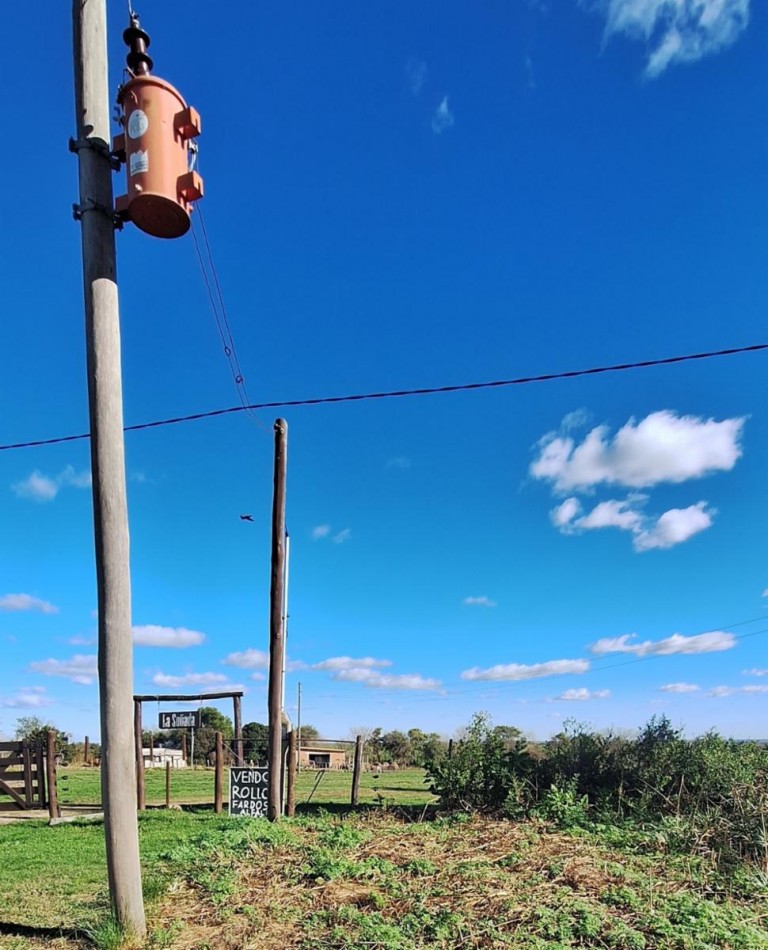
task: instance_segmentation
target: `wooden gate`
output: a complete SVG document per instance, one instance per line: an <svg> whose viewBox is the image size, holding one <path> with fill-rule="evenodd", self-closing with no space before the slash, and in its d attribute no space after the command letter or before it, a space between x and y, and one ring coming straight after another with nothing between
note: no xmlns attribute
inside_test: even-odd
<svg viewBox="0 0 768 950"><path fill-rule="evenodd" d="M42 746L25 740L16 742L0 742L0 811L39 809L46 808L45 771L45 763Z"/></svg>

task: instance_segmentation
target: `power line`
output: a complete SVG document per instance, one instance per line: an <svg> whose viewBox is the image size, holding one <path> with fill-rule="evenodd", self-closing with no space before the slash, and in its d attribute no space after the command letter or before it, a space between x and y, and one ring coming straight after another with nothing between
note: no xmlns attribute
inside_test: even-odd
<svg viewBox="0 0 768 950"><path fill-rule="evenodd" d="M243 411L248 412L261 428L266 431L266 426L251 409L250 400L244 375L241 368L233 333L229 321L221 285L209 240L202 209L197 207L197 216L200 220L205 248L205 256L201 249L194 218L191 231L198 262L204 282L211 309L222 346Z"/></svg>
<svg viewBox="0 0 768 950"><path fill-rule="evenodd" d="M126 426L124 432L137 431L173 425L255 410L311 406L461 392L523 385L684 363L767 350L768 342L752 345L657 359L601 366L578 370L464 384L354 394L267 402L237 406L174 417ZM4 451L51 445L84 440L90 437L90 433L72 435L0 445L0 451Z"/></svg>

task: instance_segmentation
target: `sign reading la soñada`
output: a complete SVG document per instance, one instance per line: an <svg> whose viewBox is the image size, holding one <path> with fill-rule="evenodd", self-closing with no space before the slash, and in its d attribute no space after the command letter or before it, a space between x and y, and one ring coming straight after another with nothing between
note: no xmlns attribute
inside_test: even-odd
<svg viewBox="0 0 768 950"><path fill-rule="evenodd" d="M268 791L268 767L236 767L232 766L230 770L229 799L229 812L230 816L267 817Z"/></svg>
<svg viewBox="0 0 768 950"><path fill-rule="evenodd" d="M189 710L187 711L171 711L159 713L159 729L165 729L192 728L201 728L201 715L200 710Z"/></svg>

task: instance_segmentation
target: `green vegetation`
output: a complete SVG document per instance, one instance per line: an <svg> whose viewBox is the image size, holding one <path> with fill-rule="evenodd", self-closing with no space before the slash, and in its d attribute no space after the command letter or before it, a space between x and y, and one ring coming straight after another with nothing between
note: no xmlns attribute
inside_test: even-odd
<svg viewBox="0 0 768 950"><path fill-rule="evenodd" d="M425 772L419 769L393 771L367 771L362 773L360 787L360 803L367 804L425 805L435 800L425 781ZM352 772L343 770L320 773L314 770L304 770L297 776L297 803L301 806L311 796L311 805L347 805L350 799ZM97 806L101 799L99 770L94 768L62 767L59 771L58 787L60 803L64 805L83 804ZM171 780L172 802L185 805L213 803L214 774L212 769L172 769ZM145 773L147 804L160 805L165 803L165 769L147 769ZM228 784L228 770L225 769L224 781L225 795ZM321 773L319 784L313 789Z"/></svg>
<svg viewBox="0 0 768 950"><path fill-rule="evenodd" d="M322 950L399 950L510 947L531 950L595 947L619 950L768 950L768 897L763 879L753 871L726 878L713 862L675 850L657 829L633 830L597 825L563 831L543 821L516 822L458 815L412 823L384 808L340 817L321 812L272 825L262 820L236 819L206 813L151 811L140 816L143 869L151 935L148 948L230 950L240 948ZM108 950L120 944L108 914L102 827L95 825L47 826L36 821L0 828L4 859L0 869L0 946L12 950L46 946L69 950L96 946ZM10 926L62 928L48 935L15 934Z"/></svg>
<svg viewBox="0 0 768 950"><path fill-rule="evenodd" d="M653 717L634 740L608 732L599 733L572 722L561 733L543 744L529 744L520 736L505 737L483 714L476 715L451 758L440 756L431 763L429 771L442 806L516 818L539 817L556 822L560 827L576 827L592 821L607 822L660 823L666 837L682 850L716 859L721 866L734 868L747 861L768 873L768 747L725 739L713 732L689 741L663 717Z"/></svg>
<svg viewBox="0 0 768 950"><path fill-rule="evenodd" d="M549 743L528 744L514 727L495 727L482 715L476 716L449 757L445 748L433 746L428 782L422 769L364 772L359 811L348 808L351 773L303 771L298 780L299 817L277 823L213 815L211 808L181 811L149 810L140 816L142 863L151 934L147 950L237 950L250 946L262 950L401 950L514 947L523 950L561 950L592 947L604 950L768 950L768 751L757 744L731 742L713 734L688 741L663 718L651 720L635 739L594 732L571 723ZM38 947L118 949L122 941L109 914L102 825L78 823L51 828L40 822L28 821L0 828L0 948L14 950ZM99 802L98 770L65 767L59 780L61 802ZM212 801L212 770L174 771L172 798L189 804ZM164 801L164 770L147 770L148 802Z"/></svg>

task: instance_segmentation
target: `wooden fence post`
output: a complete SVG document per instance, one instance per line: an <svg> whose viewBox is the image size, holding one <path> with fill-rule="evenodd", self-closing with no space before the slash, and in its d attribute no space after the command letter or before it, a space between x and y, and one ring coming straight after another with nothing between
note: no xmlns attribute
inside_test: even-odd
<svg viewBox="0 0 768 950"><path fill-rule="evenodd" d="M37 797L40 808L45 808L47 803L45 772L45 756L42 741L38 740L35 751L37 786Z"/></svg>
<svg viewBox="0 0 768 950"><path fill-rule="evenodd" d="M356 739L354 758L354 765L351 795L351 802L352 806L357 806L359 802L359 789L360 777L362 769L363 753L363 737L359 734Z"/></svg>
<svg viewBox="0 0 768 950"><path fill-rule="evenodd" d="M241 696L233 696L234 722L234 746L235 760L234 764L237 766L243 766L243 744L242 727Z"/></svg>
<svg viewBox="0 0 768 950"><path fill-rule="evenodd" d="M28 809L32 808L34 792L32 778L32 759L29 741L25 739L22 742L22 762L24 786L24 795L26 807Z"/></svg>
<svg viewBox="0 0 768 950"><path fill-rule="evenodd" d="M166 762L166 778L165 787L166 809L170 809L171 799L171 764L168 759Z"/></svg>
<svg viewBox="0 0 768 950"><path fill-rule="evenodd" d="M140 701L134 701L134 722L136 769L137 801L138 810L142 811L146 809L146 803L144 765L142 734L142 705Z"/></svg>
<svg viewBox="0 0 768 950"><path fill-rule="evenodd" d="M62 817L58 803L57 788L56 745L56 734L54 730L49 730L47 736L47 770L49 814L50 818L57 818Z"/></svg>
<svg viewBox="0 0 768 950"><path fill-rule="evenodd" d="M297 751L297 732L292 729L288 735L288 760L287 783L287 791L286 814L289 818L295 816L296 796Z"/></svg>
<svg viewBox="0 0 768 950"><path fill-rule="evenodd" d="M181 738L181 743L182 759L188 767L189 763L187 747L187 737L185 732L183 732Z"/></svg>
<svg viewBox="0 0 768 950"><path fill-rule="evenodd" d="M222 733L217 731L216 736L215 767L215 794L214 809L216 814L220 814L223 809L223 796L222 792L223 782L223 750Z"/></svg>
<svg viewBox="0 0 768 950"><path fill-rule="evenodd" d="M90 746L89 737L85 735L84 746L84 765L88 766L90 763Z"/></svg>

